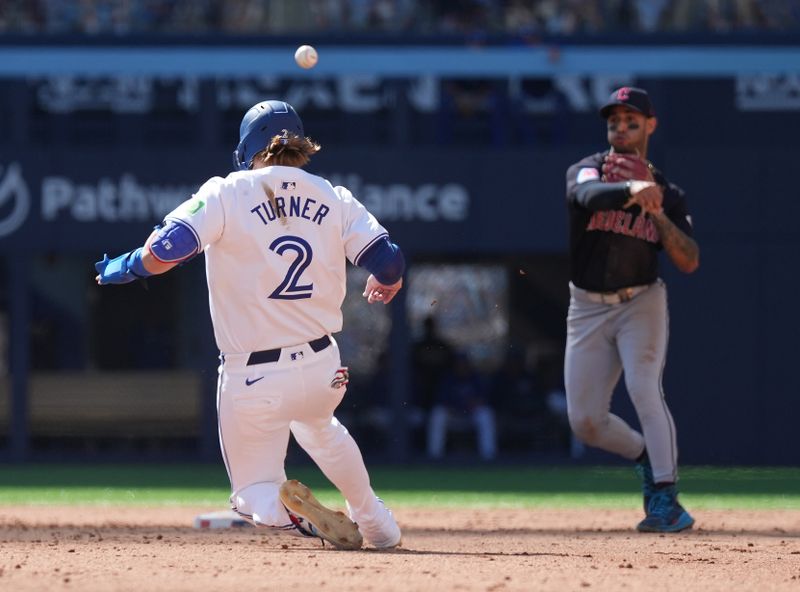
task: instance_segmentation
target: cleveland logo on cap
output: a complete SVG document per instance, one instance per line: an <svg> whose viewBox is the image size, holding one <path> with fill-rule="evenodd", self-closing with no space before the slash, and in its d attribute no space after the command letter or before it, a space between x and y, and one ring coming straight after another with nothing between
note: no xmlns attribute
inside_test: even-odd
<svg viewBox="0 0 800 592"><path fill-rule="evenodd" d="M647 117L655 117L655 112L647 92L640 88L625 86L614 91L610 96L607 102L601 107L600 112L602 117L607 118L614 106L624 105L641 113Z"/></svg>

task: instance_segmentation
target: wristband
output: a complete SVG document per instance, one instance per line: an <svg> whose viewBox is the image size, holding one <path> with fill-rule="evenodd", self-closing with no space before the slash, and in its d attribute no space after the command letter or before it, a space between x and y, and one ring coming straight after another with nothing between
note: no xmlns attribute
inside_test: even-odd
<svg viewBox="0 0 800 592"><path fill-rule="evenodd" d="M148 271L144 266L142 259L143 247L140 247L130 253L128 260L128 267L129 271L138 278L142 279L154 275Z"/></svg>

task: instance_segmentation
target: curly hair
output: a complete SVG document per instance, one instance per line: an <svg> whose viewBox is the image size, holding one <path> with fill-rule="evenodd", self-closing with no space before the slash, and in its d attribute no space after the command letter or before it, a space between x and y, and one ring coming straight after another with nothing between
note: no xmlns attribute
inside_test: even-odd
<svg viewBox="0 0 800 592"><path fill-rule="evenodd" d="M265 164L269 166L277 165L299 167L306 165L312 156L320 150L321 146L309 138L305 137L283 130L282 134L273 136L267 147L254 155L252 163L260 159Z"/></svg>

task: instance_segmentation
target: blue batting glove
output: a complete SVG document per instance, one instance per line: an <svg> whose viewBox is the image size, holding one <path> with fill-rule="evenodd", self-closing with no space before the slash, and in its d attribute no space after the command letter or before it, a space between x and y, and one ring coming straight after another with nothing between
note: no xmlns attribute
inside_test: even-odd
<svg viewBox="0 0 800 592"><path fill-rule="evenodd" d="M107 253L104 253L104 259L95 263L95 268L99 275L102 276L103 272L108 264L110 260L108 257Z"/></svg>
<svg viewBox="0 0 800 592"><path fill-rule="evenodd" d="M95 267L98 273L97 280L100 285L129 283L138 279L143 279L151 274L144 269L141 259L142 247L119 256L113 259L109 259L107 254L104 254L103 260L96 262Z"/></svg>

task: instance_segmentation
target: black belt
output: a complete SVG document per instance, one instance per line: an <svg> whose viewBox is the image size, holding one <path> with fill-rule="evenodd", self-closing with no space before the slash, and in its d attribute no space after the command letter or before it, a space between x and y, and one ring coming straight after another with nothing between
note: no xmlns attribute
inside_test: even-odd
<svg viewBox="0 0 800 592"><path fill-rule="evenodd" d="M274 362L277 362L280 358L282 348L276 348L274 349L257 351L250 354L247 362L247 366ZM322 337L311 341L308 344L314 352L319 352L328 347L331 343L330 337L326 335Z"/></svg>

